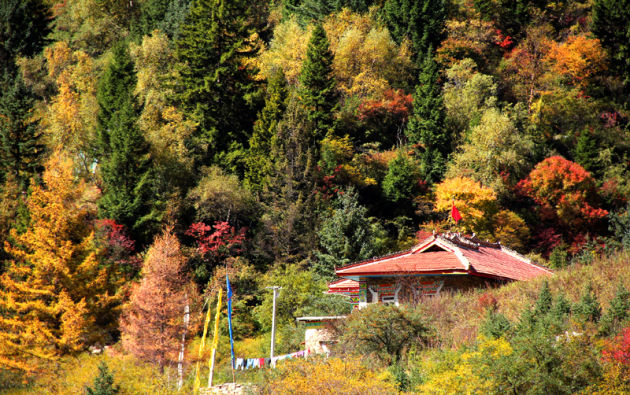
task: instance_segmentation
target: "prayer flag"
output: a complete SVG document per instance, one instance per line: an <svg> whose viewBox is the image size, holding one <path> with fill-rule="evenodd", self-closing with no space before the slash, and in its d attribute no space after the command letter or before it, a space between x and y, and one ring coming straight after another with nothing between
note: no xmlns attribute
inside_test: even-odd
<svg viewBox="0 0 630 395"><path fill-rule="evenodd" d="M457 225L458 221L462 219L462 217L455 205L454 201L453 201L452 205L451 216L456 223Z"/></svg>

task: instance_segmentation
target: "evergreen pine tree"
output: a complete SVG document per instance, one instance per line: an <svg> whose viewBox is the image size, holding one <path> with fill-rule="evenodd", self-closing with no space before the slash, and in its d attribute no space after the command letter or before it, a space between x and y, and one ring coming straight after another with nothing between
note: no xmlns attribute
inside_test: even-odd
<svg viewBox="0 0 630 395"><path fill-rule="evenodd" d="M511 324L509 320L502 314L497 312L493 309L488 309L485 321L482 324L480 328L480 333L490 338L499 338L507 333L511 328Z"/></svg>
<svg viewBox="0 0 630 395"><path fill-rule="evenodd" d="M630 292L626 289L622 283L620 283L617 289L615 296L611 302L610 306L600 321L600 333L607 335L613 334L621 328L621 324L630 316Z"/></svg>
<svg viewBox="0 0 630 395"><path fill-rule="evenodd" d="M114 385L114 381L113 376L105 362L101 361L98 367L99 372L97 377L95 379L92 387L86 387L86 395L113 395L118 394L120 390L118 386Z"/></svg>
<svg viewBox="0 0 630 395"><path fill-rule="evenodd" d="M438 83L439 76L437 66L429 51L423 62L419 77L419 81L413 96L413 112L408 123L405 133L410 143L423 145L419 160L424 180L432 183L440 181L445 171L447 159L451 151L451 140L446 128L444 117L445 111L440 87Z"/></svg>
<svg viewBox="0 0 630 395"><path fill-rule="evenodd" d="M358 193L353 189L349 189L339 196L336 208L324 218L320 229L318 233L320 249L314 253L319 261L315 264L315 269L321 276L330 277L334 276L334 268L341 266L353 261L370 258L375 255L375 245L368 216L368 210L358 202Z"/></svg>
<svg viewBox="0 0 630 395"><path fill-rule="evenodd" d="M585 289L580 299L573 307L572 312L578 319L580 321L584 323L589 322L597 323L599 321L601 314L601 307L593 291L592 287L589 283Z"/></svg>
<svg viewBox="0 0 630 395"><path fill-rule="evenodd" d="M399 150L396 157L389 162L388 167L388 171L383 180L382 187L384 193L388 200L394 203L398 203L402 201L413 197L413 193L417 183L417 177L414 165L408 155Z"/></svg>
<svg viewBox="0 0 630 395"><path fill-rule="evenodd" d="M285 77L282 71L277 71L271 77L268 82L267 95L264 108L259 115L258 119L254 125L254 130L249 143L249 154L246 159L246 167L245 180L250 189L256 193L260 193L264 186L269 180L273 165L271 154L272 139L276 138L277 128L286 108L287 94L287 86Z"/></svg>
<svg viewBox="0 0 630 395"><path fill-rule="evenodd" d="M10 69L15 69L14 61L17 56L31 56L40 51L46 42L46 37L50 31L51 14L47 4L42 0L2 0L0 3L0 73Z"/></svg>
<svg viewBox="0 0 630 395"><path fill-rule="evenodd" d="M13 81L5 81L0 85L2 92L0 99L0 176L3 181L8 177L17 182L20 188L25 189L28 185L29 178L41 170L41 162L44 151L44 146L41 141L41 134L33 117L33 107L35 100L32 93L24 84L20 72L13 75Z"/></svg>
<svg viewBox="0 0 630 395"><path fill-rule="evenodd" d="M591 173L597 172L600 168L598 161L600 149L599 150L599 145L595 137L587 130L584 130L579 136L573 153L574 157L574 160Z"/></svg>
<svg viewBox="0 0 630 395"><path fill-rule="evenodd" d="M314 141L319 141L334 132L335 126L335 113L338 107L338 95L332 69L333 55L329 47L329 42L322 24L317 24L313 30L307 49L306 55L299 78L300 97L307 112L307 119L310 124Z"/></svg>
<svg viewBox="0 0 630 395"><path fill-rule="evenodd" d="M613 70L623 79L627 87L630 87L630 0L594 0L592 8L592 31L595 35L599 39L611 58L610 65Z"/></svg>
<svg viewBox="0 0 630 395"><path fill-rule="evenodd" d="M429 52L430 48L437 48L444 37L444 29L447 13L447 2L444 0L386 0L383 6L383 18L394 40L399 44L406 38L411 40L412 46L416 59L416 64L421 65L424 57Z"/></svg>
<svg viewBox="0 0 630 395"><path fill-rule="evenodd" d="M245 0L194 0L187 18L180 28L179 37L176 43L176 54L181 64L177 78L172 85L175 91L173 101L198 123L198 127L187 143L189 151L192 153L196 168L202 165L216 164L233 169L238 165L238 154L247 143L255 117L254 109L248 99L256 87L250 76L250 69L243 66L242 58L253 55L246 42L250 35L250 22L252 18L249 3Z"/></svg>
<svg viewBox="0 0 630 395"><path fill-rule="evenodd" d="M534 308L534 313L536 317L539 317L546 314L551 310L553 301L551 292L547 281L545 281L539 294Z"/></svg>
<svg viewBox="0 0 630 395"><path fill-rule="evenodd" d="M152 236L157 229L160 215L153 193L154 186L152 165L149 153L149 146L136 123L139 113L132 91L135 86L135 74L126 44L120 44L115 47L112 61L105 72L99 84L98 101L100 107L97 149L100 156L101 175L105 192L99 202L99 211L101 217L114 219L117 223L127 226L133 239L138 241L142 245L150 241Z"/></svg>

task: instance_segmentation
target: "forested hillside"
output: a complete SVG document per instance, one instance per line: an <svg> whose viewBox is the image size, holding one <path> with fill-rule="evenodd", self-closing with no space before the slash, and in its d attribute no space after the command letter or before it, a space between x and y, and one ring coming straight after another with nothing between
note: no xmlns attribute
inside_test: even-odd
<svg viewBox="0 0 630 395"><path fill-rule="evenodd" d="M351 308L342 300L322 295L337 266L411 247L418 232L457 231L500 242L554 269L586 264L630 246L630 0L139 0L1 0L0 15L0 390L29 383L91 347L114 346L121 357L132 356L164 372L177 365L184 307L192 309L186 343L200 335L205 310L229 274L234 292L234 335L246 352L266 353L271 322L271 285L284 287L278 302L279 352L293 352L303 339L293 320L299 315L342 314ZM454 204L463 218L456 224L449 213ZM386 360L402 375L399 361ZM571 391L587 388L572 382ZM442 373L433 365L424 372ZM617 327L601 336L615 336Z"/></svg>

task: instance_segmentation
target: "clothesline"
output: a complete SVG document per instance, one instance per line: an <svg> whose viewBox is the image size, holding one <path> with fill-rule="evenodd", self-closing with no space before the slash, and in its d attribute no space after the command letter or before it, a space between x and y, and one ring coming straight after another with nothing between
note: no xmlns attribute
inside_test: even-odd
<svg viewBox="0 0 630 395"><path fill-rule="evenodd" d="M236 358L235 363L235 370L244 370L258 368L268 367L275 368L276 362L281 360L295 358L305 358L310 354L310 350L302 350L294 353L277 356L270 358Z"/></svg>

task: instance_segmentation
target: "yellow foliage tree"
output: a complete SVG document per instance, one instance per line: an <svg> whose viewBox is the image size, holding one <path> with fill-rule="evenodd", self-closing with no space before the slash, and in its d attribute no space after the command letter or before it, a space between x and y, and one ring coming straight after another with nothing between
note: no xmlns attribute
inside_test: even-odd
<svg viewBox="0 0 630 395"><path fill-rule="evenodd" d="M66 151L71 153L83 171L88 172L93 162L89 154L90 150L87 144L92 140L96 124L96 118L98 111L98 104L96 100L97 71L93 59L83 51L72 51L65 41L59 41L44 50L49 76L56 84L58 92L52 99L42 120L42 124L49 147L63 146Z"/></svg>
<svg viewBox="0 0 630 395"><path fill-rule="evenodd" d="M63 354L79 351L92 342L101 341L115 323L120 301L116 294L116 281L119 277L115 267L100 267L99 262L99 250L95 247L93 221L96 215L95 199L98 193L81 181L75 181L72 161L57 150L46 164L42 186L35 186L27 201L27 206L30 216L30 225L24 233L20 234L12 230L12 243L6 243L6 249L14 259L0 279L0 368L28 371L36 370L41 360L51 360Z"/></svg>
<svg viewBox="0 0 630 395"><path fill-rule="evenodd" d="M157 163L165 165L176 163L187 170L192 165L190 156L184 142L192 133L197 125L176 108L169 104L168 97L171 92L166 78L155 77L162 75L173 75L175 64L172 60L174 55L167 36L159 30L154 30L151 35L145 36L140 44L130 44L130 53L135 63L137 82L134 92L142 107L142 112L138 121L138 125L144 133L151 146L151 154Z"/></svg>
<svg viewBox="0 0 630 395"><path fill-rule="evenodd" d="M475 232L484 236L488 237L489 224L494 216L498 211L498 206L496 194L491 188L484 186L480 183L465 177L453 177L445 180L436 186L436 192L435 210L438 212L443 212L451 209L453 202L461 214L462 218L458 225L464 232Z"/></svg>
<svg viewBox="0 0 630 395"><path fill-rule="evenodd" d="M387 28L374 22L374 15L353 13L346 8L338 13L330 15L323 23L330 45L330 50L334 54L333 71L339 91L346 97L354 96L366 99L381 99L385 91L394 87L398 88L404 85L413 69L409 44L404 41L399 47L392 39ZM262 52L256 63L264 77L269 78L276 69L282 69L289 84L296 84L306 52L312 26L303 31L295 19L289 19L275 27L274 37L268 49Z"/></svg>
<svg viewBox="0 0 630 395"><path fill-rule="evenodd" d="M450 210L454 202L462 217L457 226L457 230L469 233L475 233L481 237L500 242L515 249L521 249L529 236L529 231L524 221L515 213L508 210L501 210L494 190L466 177L455 177L447 179L436 186L435 212L442 212Z"/></svg>
<svg viewBox="0 0 630 395"><path fill-rule="evenodd" d="M435 364L435 361L429 360L424 362L423 371L428 372L429 379L416 389L419 393L428 394L482 394L491 393L494 388L494 383L488 371L488 366L491 361L498 358L511 355L513 351L509 343L504 339L490 339L480 338L476 349L462 353L446 363Z"/></svg>
<svg viewBox="0 0 630 395"><path fill-rule="evenodd" d="M391 394L397 392L395 382L391 374L387 372L380 374L363 366L359 358L332 358L324 360L305 361L300 360L281 362L264 390L264 393L275 394L302 394L306 395L333 394Z"/></svg>

